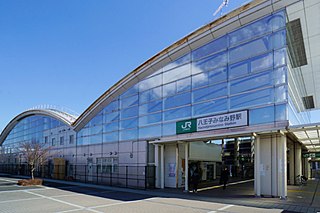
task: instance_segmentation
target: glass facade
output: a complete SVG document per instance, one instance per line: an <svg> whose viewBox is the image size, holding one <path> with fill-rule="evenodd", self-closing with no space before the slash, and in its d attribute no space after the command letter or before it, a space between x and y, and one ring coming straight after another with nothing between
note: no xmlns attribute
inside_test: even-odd
<svg viewBox="0 0 320 213"><path fill-rule="evenodd" d="M69 126L51 117L38 115L33 115L18 121L5 140L0 149L6 158L0 158L2 164L17 164L21 159L17 150L22 142L33 141L51 146L56 154L52 158L55 166L59 166L58 160L63 159L66 164L63 169L70 180L81 180L85 182L97 182L113 184L118 181L119 185L127 185L128 181L120 180L129 173L146 178L145 168L156 165L156 148L150 141L162 143L168 141L165 155L175 155L177 149L173 144L177 138L183 140L183 136L179 137L167 137L176 135L176 124L180 121L194 119L190 124L198 118L226 116L225 121L229 121L229 115L244 112L248 119L242 119L243 123L233 129L213 131L221 137L228 131L228 136L253 132L265 132L271 129L278 130L284 129L291 125L310 123L310 117L303 105L302 97L305 97L302 86L295 82L301 73L301 67L294 67L288 46L290 31L286 29L288 14L283 10L263 17L198 47L193 46L206 39L201 39L189 45L190 52L184 52L183 45L188 45L182 42L182 48L173 46L166 50L168 55L162 62L182 52L177 59L155 70L158 64L144 64L148 70L144 73L139 67L137 72L128 75L121 83L136 77L139 81L121 94L115 90L110 97L107 92L85 112L83 116L95 114L93 118L81 118ZM249 163L248 169L253 163L252 153L253 139L249 138L225 138L224 150L231 153L239 149L240 158L236 161L233 155L223 159L228 165ZM189 152L200 153L203 142L196 141L197 136L210 138L211 132L193 132L194 141L190 142ZM212 156L218 156L219 159L201 159L206 163L221 163L221 149L216 153L212 152ZM177 166L179 173L182 164L183 154L179 154ZM203 157L195 155L194 159L189 158L189 162L199 160ZM179 152L183 150L182 144L177 143ZM154 72L145 77L140 77L146 75L152 68ZM161 60L166 57L160 53ZM52 165L48 165L48 170L52 169ZM181 173L177 175L178 179L182 177ZM194 35L204 32L196 31ZM249 127L244 126L247 120ZM149 61L157 60L157 56ZM193 150L191 145L196 145ZM124 88L128 88L131 82ZM95 109L101 109L98 113ZM114 182L113 177L118 178ZM86 124L81 123L89 120Z"/></svg>
<svg viewBox="0 0 320 213"><path fill-rule="evenodd" d="M5 163L18 163L19 157L14 154L18 153L20 147L22 143L27 142L33 142L44 143L48 145L46 146L51 146L55 149L62 149L70 144L74 143L73 139L75 134L70 128L69 126L63 123L58 120L51 117L39 115L32 115L34 116L27 117L19 121L19 122L11 131L5 140L2 145L2 153L10 157L4 159L8 162L2 162ZM62 151L60 154L61 155L65 154Z"/></svg>
<svg viewBox="0 0 320 213"><path fill-rule="evenodd" d="M267 16L220 37L187 53L176 60L168 64L141 80L111 102L92 118L75 136L65 135L61 132L60 127L72 132L68 126L52 118L44 116L31 116L20 121L9 134L3 145L4 152L9 153L26 140L33 140L47 143L59 150L62 156L77 157L83 163L92 162L91 157L88 161L88 155L93 157L115 157L113 156L103 156L107 153L116 153L119 163L122 164L121 154L144 151L149 148L135 148L133 144L137 141L144 141L176 134L176 121L243 110L249 110L249 126L265 124L276 126L277 122L288 122L289 105L288 88L288 75L286 41L286 19L284 10ZM124 152L120 146L118 142L127 142L128 144ZM69 145L78 146L77 150L64 148Z"/></svg>
<svg viewBox="0 0 320 213"><path fill-rule="evenodd" d="M245 109L249 109L250 125L261 124L274 124L275 122L287 120L286 109L288 100L287 89L286 21L285 12L281 11L256 21L233 32L227 34L186 54L180 58L168 64L130 88L107 106L78 133L78 144L106 143L124 141L134 141L166 136L175 135L175 123L181 120Z"/></svg>

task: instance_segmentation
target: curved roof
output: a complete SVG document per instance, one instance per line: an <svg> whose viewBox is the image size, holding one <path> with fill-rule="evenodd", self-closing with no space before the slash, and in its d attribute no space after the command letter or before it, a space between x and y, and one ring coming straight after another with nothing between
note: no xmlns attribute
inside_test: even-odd
<svg viewBox="0 0 320 213"><path fill-rule="evenodd" d="M23 112L11 121L5 128L0 136L0 146L1 143L16 123L24 117L34 114L38 114L47 115L58 119L72 127L75 131L79 131L84 126L98 113L106 106L125 91L149 75L157 71L162 67L175 60L187 53L213 40L255 20L261 17L268 15L300 0L293 0L288 2L284 2L280 0L254 0L217 19L201 27L158 53L139 66L115 84L104 93L95 101L77 118L66 113L56 110L32 110Z"/></svg>
<svg viewBox="0 0 320 213"><path fill-rule="evenodd" d="M286 4L274 6L272 2L267 0L254 0L223 16L218 19L203 26L161 51L139 66L114 85L103 94L80 115L73 125L75 130L78 131L108 104L132 86L137 83L145 77L155 72L160 68L169 63L174 61L185 54L197 48L206 43L227 33L260 17L267 15L284 7ZM275 0L276 4L277 0ZM298 1L300 0L293 0Z"/></svg>
<svg viewBox="0 0 320 213"><path fill-rule="evenodd" d="M18 122L27 117L37 115L42 115L51 117L56 119L62 122L71 127L73 123L76 119L76 117L72 115L65 112L60 111L56 109L32 109L23 112L11 120L1 133L0 138L0 145L2 145L2 144L12 129L16 126Z"/></svg>

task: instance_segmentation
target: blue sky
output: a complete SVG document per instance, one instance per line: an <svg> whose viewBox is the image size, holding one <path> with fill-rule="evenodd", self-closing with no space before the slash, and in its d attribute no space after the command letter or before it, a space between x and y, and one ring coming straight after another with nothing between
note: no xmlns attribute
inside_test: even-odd
<svg viewBox="0 0 320 213"><path fill-rule="evenodd" d="M0 1L0 101L0 131L16 115L31 107L45 104L63 106L81 113L111 86L150 57L184 36L214 19L212 15L219 6L223 0L203 0L199 1L189 0L73 0L65 1L61 0L12 0L8 1ZM224 8L223 13L229 11L249 1L245 0L231 0L228 7Z"/></svg>

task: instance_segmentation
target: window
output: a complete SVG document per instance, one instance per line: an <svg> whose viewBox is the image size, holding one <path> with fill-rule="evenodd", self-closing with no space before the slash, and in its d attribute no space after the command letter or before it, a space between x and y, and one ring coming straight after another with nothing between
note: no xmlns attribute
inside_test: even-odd
<svg viewBox="0 0 320 213"><path fill-rule="evenodd" d="M154 114L147 115L145 116L141 116L139 119L139 126L143 126L154 123L161 122L162 118L162 113L156 113Z"/></svg>
<svg viewBox="0 0 320 213"><path fill-rule="evenodd" d="M192 52L192 58L193 60L197 60L203 57L210 55L214 53L222 50L227 48L227 36L224 36L211 42L199 48Z"/></svg>
<svg viewBox="0 0 320 213"><path fill-rule="evenodd" d="M105 157L101 158L97 158L97 168L98 172L106 174L117 173L119 169L118 168L118 158L116 157Z"/></svg>
<svg viewBox="0 0 320 213"><path fill-rule="evenodd" d="M165 121L177 119L186 118L191 117L191 108L190 106L186 106L186 107L179 108L171 110L165 111L164 114L164 119Z"/></svg>
<svg viewBox="0 0 320 213"><path fill-rule="evenodd" d="M179 94L174 96L168 97L164 99L164 108L167 109L176 107L186 105L191 103L191 95L188 91L188 93Z"/></svg>
<svg viewBox="0 0 320 213"><path fill-rule="evenodd" d="M128 98L123 98L121 101L121 107L122 109L125 108L133 106L137 104L138 104L138 95L133 95L135 96L132 96Z"/></svg>
<svg viewBox="0 0 320 213"><path fill-rule="evenodd" d="M45 136L44 141L45 144L49 143L48 142L48 136Z"/></svg>
<svg viewBox="0 0 320 213"><path fill-rule="evenodd" d="M230 107L231 109L244 108L251 106L261 105L268 104L272 103L274 100L274 92L273 88L269 88L267 89L261 90L244 94L239 95L231 97L230 100Z"/></svg>
<svg viewBox="0 0 320 213"><path fill-rule="evenodd" d="M154 101L140 106L139 109L139 114L141 115L155 112L163 110L162 109L162 100L156 100L158 101Z"/></svg>
<svg viewBox="0 0 320 213"><path fill-rule="evenodd" d="M56 139L54 138L52 138L52 146L55 146L56 144Z"/></svg>
<svg viewBox="0 0 320 213"><path fill-rule="evenodd" d="M110 122L119 120L119 111L117 111L107 114L104 115L104 123L108 123Z"/></svg>
<svg viewBox="0 0 320 213"><path fill-rule="evenodd" d="M64 136L60 137L60 145L64 145L64 137L62 137Z"/></svg>
<svg viewBox="0 0 320 213"><path fill-rule="evenodd" d="M139 138L148 138L157 137L161 136L161 126L160 124L158 125L151 126L140 128L139 131Z"/></svg>
<svg viewBox="0 0 320 213"><path fill-rule="evenodd" d="M230 50L229 54L229 58L230 62L234 62L238 61L242 59L249 58L253 56L261 54L267 52L272 49L272 41L271 36L265 36L263 37L258 39L242 45Z"/></svg>
<svg viewBox="0 0 320 213"><path fill-rule="evenodd" d="M120 131L120 139L121 141L132 140L136 140L138 136L138 130L136 129L126 129L128 130L124 130Z"/></svg>
<svg viewBox="0 0 320 213"><path fill-rule="evenodd" d="M162 74L158 75L157 75L142 81L139 84L139 90L140 92L143 91L147 90L154 87L160 86L162 83Z"/></svg>
<svg viewBox="0 0 320 213"><path fill-rule="evenodd" d="M228 110L227 109L227 99L225 98L223 99L215 100L198 104L193 105L192 109L193 111L193 116L196 116L208 114L213 114L219 112Z"/></svg>
<svg viewBox="0 0 320 213"><path fill-rule="evenodd" d="M138 125L138 118L132 118L134 119L129 119L121 121L120 124L120 129L127 129L136 128Z"/></svg>
<svg viewBox="0 0 320 213"><path fill-rule="evenodd" d="M190 53L187 53L187 54L179 58L173 62L170 63L163 68L163 71L166 71L178 66L185 64L190 62L191 58L191 57Z"/></svg>
<svg viewBox="0 0 320 213"><path fill-rule="evenodd" d="M175 135L176 133L176 122L172 122L174 123L167 123L163 124L162 129L162 136L164 136Z"/></svg>
<svg viewBox="0 0 320 213"><path fill-rule="evenodd" d="M117 111L119 108L119 101L117 100L115 101L114 101L110 103L104 108L104 112L107 113L111 113Z"/></svg>
<svg viewBox="0 0 320 213"><path fill-rule="evenodd" d="M117 122L107 123L103 126L103 132L110 132L115 131L119 129L119 122L115 121Z"/></svg>
<svg viewBox="0 0 320 213"><path fill-rule="evenodd" d="M201 60L195 63L193 67L192 68L192 74L196 74L198 73L205 72L221 67L226 65L227 63L227 52L224 52Z"/></svg>
<svg viewBox="0 0 320 213"><path fill-rule="evenodd" d="M138 106L133 106L135 107L128 108L121 111L121 119L124 119L132 117L138 116Z"/></svg>
<svg viewBox="0 0 320 213"><path fill-rule="evenodd" d="M190 74L191 69L190 64L186 64L179 67L177 67L171 70L164 73L163 76L163 82L164 84L167 83L181 79L189 76Z"/></svg>
<svg viewBox="0 0 320 213"><path fill-rule="evenodd" d="M170 83L163 86L163 97L172 96L170 95L175 95L175 94L187 91L190 91L191 87L191 78L189 77L184 79Z"/></svg>
<svg viewBox="0 0 320 213"><path fill-rule="evenodd" d="M274 111L274 106L269 106L267 107L255 109L250 110L250 119L249 121L250 125L257 124L267 123L271 123L274 122L275 116L274 118L275 109Z"/></svg>
<svg viewBox="0 0 320 213"><path fill-rule="evenodd" d="M91 120L89 123L90 126L101 125L103 120L103 119L102 115L98 115L96 116L92 119Z"/></svg>
<svg viewBox="0 0 320 213"><path fill-rule="evenodd" d="M192 96L193 94L193 100L194 104L196 102L205 101L210 99L214 99L219 97L226 96L227 94L227 83L221 83L223 84L219 84L203 88L199 89L193 91Z"/></svg>
<svg viewBox="0 0 320 213"><path fill-rule="evenodd" d="M106 133L103 134L103 142L114 142L119 140L119 132L117 131L114 132Z"/></svg>
<svg viewBox="0 0 320 213"><path fill-rule="evenodd" d="M256 75L250 75L250 76L235 80L231 81L230 84L230 94L234 94L257 89L273 85L273 73L272 71L268 71L266 72L260 73Z"/></svg>
<svg viewBox="0 0 320 213"><path fill-rule="evenodd" d="M158 88L154 88L150 90L145 91L141 93L140 94L139 100L140 104L152 101L158 99L160 99L162 96L162 92L161 87L156 87Z"/></svg>
<svg viewBox="0 0 320 213"><path fill-rule="evenodd" d="M74 144L74 135L69 135L69 144Z"/></svg>

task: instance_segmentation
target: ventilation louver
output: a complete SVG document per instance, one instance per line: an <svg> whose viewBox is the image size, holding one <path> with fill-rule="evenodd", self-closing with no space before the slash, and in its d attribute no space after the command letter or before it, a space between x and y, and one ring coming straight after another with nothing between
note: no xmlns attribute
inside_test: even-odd
<svg viewBox="0 0 320 213"><path fill-rule="evenodd" d="M289 51L292 61L291 60L292 66L293 68L300 67L304 65L307 65L307 61L305 48L304 43L303 36L300 19L296 19L287 23L287 42Z"/></svg>
<svg viewBox="0 0 320 213"><path fill-rule="evenodd" d="M313 109L315 108L313 96L305 96L307 97L302 97L303 103L305 107L305 109Z"/></svg>

